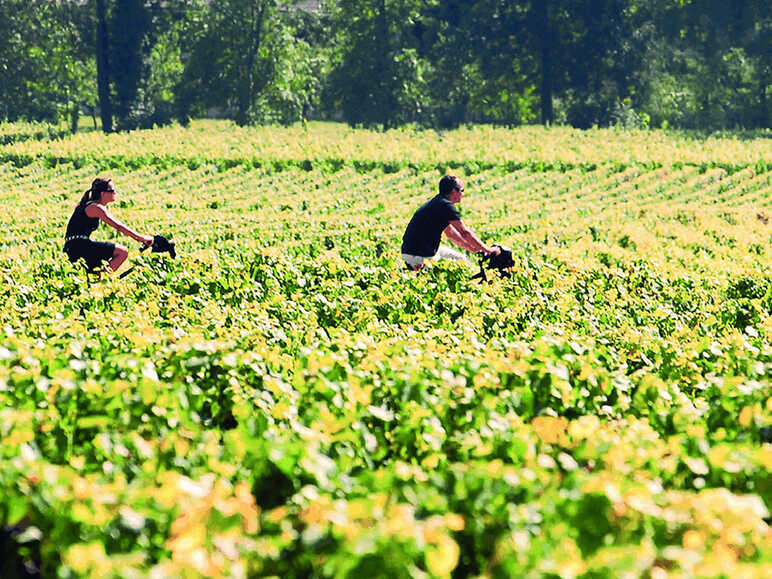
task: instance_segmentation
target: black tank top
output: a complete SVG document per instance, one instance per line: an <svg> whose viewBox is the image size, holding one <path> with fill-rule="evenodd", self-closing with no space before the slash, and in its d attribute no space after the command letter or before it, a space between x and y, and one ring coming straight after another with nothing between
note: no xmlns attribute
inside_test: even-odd
<svg viewBox="0 0 772 579"><path fill-rule="evenodd" d="M86 214L85 209L90 203L85 204L79 204L75 209L68 223L65 236L66 238L79 237L89 237L98 227L100 222L99 218L91 218Z"/></svg>

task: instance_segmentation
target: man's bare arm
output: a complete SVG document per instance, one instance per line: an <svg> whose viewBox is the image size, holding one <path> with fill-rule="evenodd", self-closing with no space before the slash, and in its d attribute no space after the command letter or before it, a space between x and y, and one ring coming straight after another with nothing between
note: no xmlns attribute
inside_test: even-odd
<svg viewBox="0 0 772 579"><path fill-rule="evenodd" d="M450 223L444 231L449 240L456 245L462 248L475 253L482 251L487 254L494 253L498 253L498 248L492 248L487 246L460 220L450 221Z"/></svg>

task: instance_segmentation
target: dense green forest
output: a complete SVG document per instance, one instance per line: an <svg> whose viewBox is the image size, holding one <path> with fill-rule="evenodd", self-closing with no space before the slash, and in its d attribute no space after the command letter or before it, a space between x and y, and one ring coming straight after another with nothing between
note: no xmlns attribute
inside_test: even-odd
<svg viewBox="0 0 772 579"><path fill-rule="evenodd" d="M772 6L768 0L352 0L309 1L271 0L0 0L0 120L62 122L73 132L85 121L108 132L161 125L207 116L230 117L239 124L290 123L308 119L341 120L356 126L387 128L408 124L440 128L472 123L490 123L512 126L530 123L565 124L581 128L594 126L657 127L705 130L770 128L768 88L772 74Z"/></svg>

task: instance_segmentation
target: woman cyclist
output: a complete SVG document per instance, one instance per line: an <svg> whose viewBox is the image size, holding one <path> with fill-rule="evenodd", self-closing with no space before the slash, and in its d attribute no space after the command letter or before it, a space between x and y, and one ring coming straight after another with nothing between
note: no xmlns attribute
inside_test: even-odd
<svg viewBox="0 0 772 579"><path fill-rule="evenodd" d="M85 192L75 209L67 225L63 250L73 264L83 258L89 272L99 271L105 261L112 272L116 271L127 258L129 252L126 247L110 242L90 240L90 236L98 227L101 221L139 242L148 246L153 244L153 237L138 233L113 217L107 209L107 205L115 201L116 193L113 181L109 178L95 178L90 189Z"/></svg>

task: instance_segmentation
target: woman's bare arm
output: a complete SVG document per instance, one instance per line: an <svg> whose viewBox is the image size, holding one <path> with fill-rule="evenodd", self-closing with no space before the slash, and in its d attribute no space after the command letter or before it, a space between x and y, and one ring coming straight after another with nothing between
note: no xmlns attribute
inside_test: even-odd
<svg viewBox="0 0 772 579"><path fill-rule="evenodd" d="M87 206L85 210L86 214L92 218L98 218L118 231L141 243L148 244L152 244L154 238L138 233L111 215L105 206L95 203Z"/></svg>

